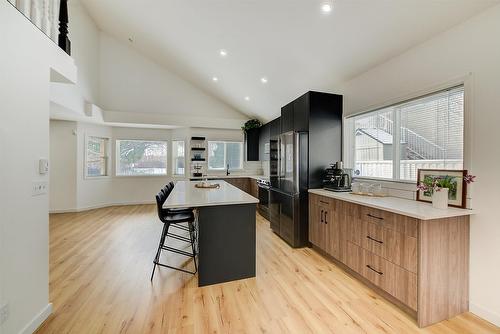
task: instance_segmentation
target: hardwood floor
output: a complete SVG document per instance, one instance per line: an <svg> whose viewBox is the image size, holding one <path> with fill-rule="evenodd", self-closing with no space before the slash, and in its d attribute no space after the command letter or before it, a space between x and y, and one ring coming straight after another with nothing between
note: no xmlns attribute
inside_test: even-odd
<svg viewBox="0 0 500 334"><path fill-rule="evenodd" d="M418 329L414 320L309 248L293 250L270 231L268 221L257 215L257 277L198 289L196 276L161 268L157 272L152 285L149 280L154 256L162 226L157 220L155 207L150 205L114 207L73 214L58 214L50 216L50 298L55 311L36 333L282 333L500 333L500 329L468 313L424 329Z"/></svg>

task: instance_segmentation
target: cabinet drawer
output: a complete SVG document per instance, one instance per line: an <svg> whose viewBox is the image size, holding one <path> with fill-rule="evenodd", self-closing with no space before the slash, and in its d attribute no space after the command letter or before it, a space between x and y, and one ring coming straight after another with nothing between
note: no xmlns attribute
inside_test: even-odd
<svg viewBox="0 0 500 334"><path fill-rule="evenodd" d="M391 229L409 236L416 238L418 233L418 220L414 218L392 213L387 211L372 208L364 206L362 206L361 210L361 219L366 222L376 224L381 226L385 228Z"/></svg>
<svg viewBox="0 0 500 334"><path fill-rule="evenodd" d="M417 273L417 239L391 229L389 229L382 227L378 224L368 223L363 221L362 246L363 248L381 257L414 273Z"/></svg>
<svg viewBox="0 0 500 334"><path fill-rule="evenodd" d="M402 268L366 250L363 250L363 271L362 275L374 284L415 310L417 309L417 275Z"/></svg>

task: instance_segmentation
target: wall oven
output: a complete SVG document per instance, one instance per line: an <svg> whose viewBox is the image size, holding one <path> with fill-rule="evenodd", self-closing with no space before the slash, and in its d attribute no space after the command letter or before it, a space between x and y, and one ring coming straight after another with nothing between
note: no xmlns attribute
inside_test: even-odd
<svg viewBox="0 0 500 334"><path fill-rule="evenodd" d="M259 203L257 207L259 214L265 218L265 219L269 220L269 197L270 181L262 179L257 180L258 190L258 195Z"/></svg>

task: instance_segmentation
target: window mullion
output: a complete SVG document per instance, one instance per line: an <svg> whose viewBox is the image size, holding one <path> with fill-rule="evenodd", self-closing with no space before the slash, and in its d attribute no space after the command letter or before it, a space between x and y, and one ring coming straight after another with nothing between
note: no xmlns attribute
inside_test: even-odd
<svg viewBox="0 0 500 334"><path fill-rule="evenodd" d="M394 126L393 131L393 180L400 180L400 167L401 159L400 155L401 151L401 145L400 141L401 131L401 114L399 108L395 107L393 110L393 117L394 121L393 126Z"/></svg>

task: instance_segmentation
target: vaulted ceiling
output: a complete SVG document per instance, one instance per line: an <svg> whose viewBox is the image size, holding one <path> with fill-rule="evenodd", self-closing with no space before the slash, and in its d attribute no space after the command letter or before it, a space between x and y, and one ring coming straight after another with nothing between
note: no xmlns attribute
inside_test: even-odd
<svg viewBox="0 0 500 334"><path fill-rule="evenodd" d="M281 106L308 90L332 91L336 84L349 79L391 58L499 2L498 0L254 0L81 0L100 29L130 44L140 52L241 112L267 121L279 115ZM325 13L320 9L326 2L334 5L331 12ZM226 57L220 55L221 48L227 51ZM267 77L267 84L260 80Z"/></svg>

